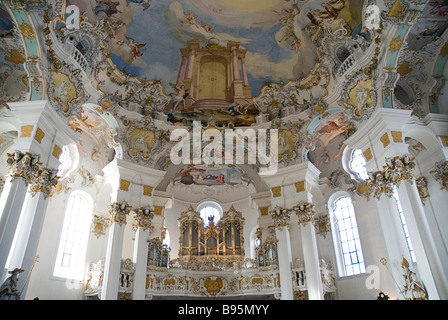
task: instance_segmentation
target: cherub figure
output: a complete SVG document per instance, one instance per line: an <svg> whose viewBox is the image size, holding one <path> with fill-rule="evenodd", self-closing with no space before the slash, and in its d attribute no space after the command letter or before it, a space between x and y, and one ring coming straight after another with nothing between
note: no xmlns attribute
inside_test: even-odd
<svg viewBox="0 0 448 320"><path fill-rule="evenodd" d="M175 90L175 94L171 94L172 96L173 107L172 111L174 112L181 103L184 103L185 106L185 100L187 96L188 98L189 93L188 92L189 90L185 88L186 87L182 84L179 84L175 85L171 83L170 84Z"/></svg>

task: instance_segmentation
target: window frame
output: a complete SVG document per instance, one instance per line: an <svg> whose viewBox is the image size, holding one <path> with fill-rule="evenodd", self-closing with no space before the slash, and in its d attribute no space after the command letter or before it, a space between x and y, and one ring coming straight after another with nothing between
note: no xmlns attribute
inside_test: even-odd
<svg viewBox="0 0 448 320"><path fill-rule="evenodd" d="M333 242L337 265L338 275L340 278L358 276L366 273L366 268L365 264L364 251L362 248L362 243L357 220L356 216L356 212L354 207L352 198L347 192L343 191L339 191L330 196L328 203L328 206L331 219L330 220L332 231ZM347 266L355 265L357 264L353 264L347 265L344 260L344 252L342 240L340 231L339 226L339 221L336 216L335 211L337 206L337 202L344 198L348 198L350 202L353 209L353 215L349 215L349 219L354 219L356 226L357 237L354 238L355 244L358 243L359 247L355 251L358 257L358 264L361 270L357 273L351 273L347 272ZM347 253L351 253L354 251L350 251Z"/></svg>
<svg viewBox="0 0 448 320"><path fill-rule="evenodd" d="M347 146L344 150L341 159L341 163L344 170L346 172L349 174L350 178L358 182L362 182L366 181L360 176L359 172L352 168L351 164L353 160L354 153L358 150L360 150L362 154L362 149L354 149ZM365 165L364 164L364 168L366 168L367 175L369 175L369 173Z"/></svg>
<svg viewBox="0 0 448 320"><path fill-rule="evenodd" d="M366 165L366 161L365 157L364 157L361 149L353 149L351 153L350 159L348 164L351 170L357 175L358 179L365 181L369 178L369 174L365 166ZM362 157L364 163L358 163L357 162L355 166L352 165L357 157ZM360 167L364 169L365 170L357 170L358 167ZM365 173L366 177L363 177ZM355 156L355 153L359 153L357 154Z"/></svg>
<svg viewBox="0 0 448 320"><path fill-rule="evenodd" d="M91 196L86 191L76 190L71 193L67 199L58 239L52 266L51 279L64 280L69 280L82 282L85 275L85 270L73 271L76 270L76 265L85 267L85 262L90 234L90 228L92 220L91 218L94 210L94 202ZM63 262L63 257L66 252L65 251L59 252L62 248L62 241L67 237L64 233L66 229L70 230L71 227L72 229L72 233L82 232L85 238L80 240L82 242L77 244L78 258L80 260L73 262L76 264L71 268L74 270L68 270L67 274L64 274L63 267L59 264ZM68 228L65 228L66 221L68 213L68 207L70 204L70 198L77 197L86 203L80 208L84 208L88 210L78 210L78 215L79 213L83 216L77 218L86 219L82 226L84 230L74 230L74 232L69 222ZM76 215L76 213L71 213L71 215ZM73 254L73 250L69 253Z"/></svg>

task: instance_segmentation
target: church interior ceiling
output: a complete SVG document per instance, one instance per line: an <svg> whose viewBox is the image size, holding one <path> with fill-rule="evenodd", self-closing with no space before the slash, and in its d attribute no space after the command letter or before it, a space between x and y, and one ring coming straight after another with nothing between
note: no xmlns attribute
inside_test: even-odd
<svg viewBox="0 0 448 320"><path fill-rule="evenodd" d="M447 107L439 101L445 84L444 71L448 57L447 32L448 1L444 0L349 0L251 0L245 1L219 0L67 0L31 1L7 0L0 5L0 71L1 109L8 109L7 102L47 99L74 130L91 138L97 146L96 152L102 148L111 150L113 156L165 171L172 165L169 160L172 143L169 138L170 130L181 127L191 131L193 121L200 121L204 128L274 128L280 130L279 161L282 166L311 160L328 178L335 169L331 164L341 158L345 140L361 126L379 106L413 110L414 115L421 118L430 113L448 113ZM174 185L241 186L253 180L240 166L221 165L212 168L202 165L178 166L170 171ZM97 157L111 158L109 153L104 152Z"/></svg>

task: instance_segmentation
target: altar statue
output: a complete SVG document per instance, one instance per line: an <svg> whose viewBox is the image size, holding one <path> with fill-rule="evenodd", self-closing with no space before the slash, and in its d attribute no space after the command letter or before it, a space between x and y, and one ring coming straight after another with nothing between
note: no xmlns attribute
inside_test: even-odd
<svg viewBox="0 0 448 320"><path fill-rule="evenodd" d="M23 269L15 268L14 270L7 272L11 274L0 287L0 300L19 300L20 298L20 293L16 287L17 287L18 277L20 273L24 271Z"/></svg>

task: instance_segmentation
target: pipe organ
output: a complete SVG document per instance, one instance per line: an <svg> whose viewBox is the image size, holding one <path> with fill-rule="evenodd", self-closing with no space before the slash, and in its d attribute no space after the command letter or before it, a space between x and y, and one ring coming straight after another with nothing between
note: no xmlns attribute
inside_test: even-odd
<svg viewBox="0 0 448 320"><path fill-rule="evenodd" d="M180 241L179 259L186 261L194 259L221 258L227 260L244 260L244 251L243 247L244 243L243 230L244 219L241 212L237 211L232 205L230 209L224 213L220 220L215 225L213 216L209 218L209 224L206 226L198 211L195 211L191 205L187 211L182 213L179 219L180 235L179 243Z"/></svg>

